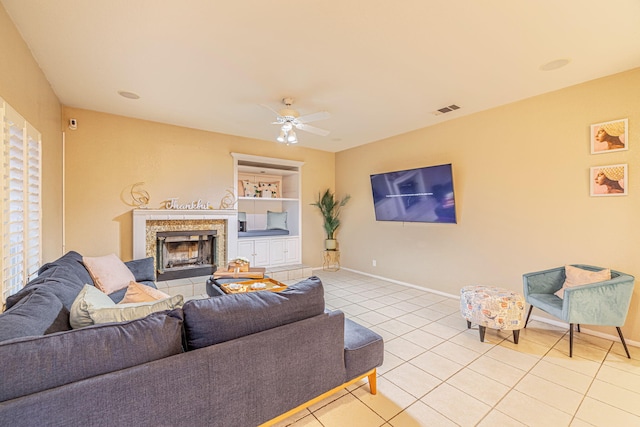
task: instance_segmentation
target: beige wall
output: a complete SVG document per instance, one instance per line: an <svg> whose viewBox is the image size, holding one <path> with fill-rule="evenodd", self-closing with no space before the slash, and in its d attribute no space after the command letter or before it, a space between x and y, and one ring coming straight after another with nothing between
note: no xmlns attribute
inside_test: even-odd
<svg viewBox="0 0 640 427"><path fill-rule="evenodd" d="M30 51L4 9L0 4L0 67L0 96L7 102L42 134L43 206L43 261L52 260L62 255L62 134L60 126L61 106L47 79L32 56Z"/></svg>
<svg viewBox="0 0 640 427"><path fill-rule="evenodd" d="M609 267L640 277L640 109L638 103L640 92L640 68L497 108L338 153L336 157L336 186L339 193L351 193L352 199L344 211L343 226L339 234L343 265L364 272L398 280L456 295L461 287L468 284L496 285L516 290L522 290L521 274L571 263L583 263ZM444 163L453 163L458 225L375 222L369 174ZM620 197L589 197L589 167L619 163L629 163L629 195ZM589 124L619 119L629 118L629 151L590 155ZM632 340L640 341L640 292L637 285L624 332ZM604 328L603 332L615 334L615 330ZM377 267L372 267L372 259L377 260Z"/></svg>
<svg viewBox="0 0 640 427"><path fill-rule="evenodd" d="M150 207L158 208L165 199L176 197L185 203L200 199L211 202L216 208L227 190L233 187L233 160L230 153L234 152L301 161L305 162L302 169L303 261L310 265L320 265L323 238L320 215L310 205L318 191L334 185L334 154L310 149L283 146L274 142L249 139L72 108L65 108L63 123L74 117L78 122L78 130L66 132L66 250L75 250L85 255L95 256L114 253L127 260L132 258L132 224L129 191L133 183L142 182L151 196Z"/></svg>

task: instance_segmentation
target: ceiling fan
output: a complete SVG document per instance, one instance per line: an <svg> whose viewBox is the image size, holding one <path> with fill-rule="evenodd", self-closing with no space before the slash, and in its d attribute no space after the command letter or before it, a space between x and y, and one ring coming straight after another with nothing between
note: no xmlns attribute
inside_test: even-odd
<svg viewBox="0 0 640 427"><path fill-rule="evenodd" d="M291 108L294 100L288 97L281 100L285 107L278 112L265 105L265 107L276 113L276 120L271 124L276 124L281 125L280 133L276 140L281 143L294 144L298 142L294 128L322 136L327 136L330 131L312 126L306 123L326 119L330 117L329 113L325 111L309 114L301 116L297 111Z"/></svg>

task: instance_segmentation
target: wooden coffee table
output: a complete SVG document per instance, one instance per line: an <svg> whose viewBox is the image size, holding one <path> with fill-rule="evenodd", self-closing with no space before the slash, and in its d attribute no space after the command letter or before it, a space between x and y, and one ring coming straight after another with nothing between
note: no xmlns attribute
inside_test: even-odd
<svg viewBox="0 0 640 427"><path fill-rule="evenodd" d="M249 292L265 291L278 292L287 289L287 285L270 278L265 278L263 279L246 281L231 283L227 283L220 285L221 289L228 294L246 293Z"/></svg>

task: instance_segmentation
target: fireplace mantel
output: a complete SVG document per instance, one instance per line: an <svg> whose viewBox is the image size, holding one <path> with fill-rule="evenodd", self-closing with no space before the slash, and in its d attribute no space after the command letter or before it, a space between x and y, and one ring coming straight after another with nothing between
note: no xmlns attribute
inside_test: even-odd
<svg viewBox="0 0 640 427"><path fill-rule="evenodd" d="M224 220L227 222L226 251L229 260L235 258L237 253L237 238L238 232L237 210L182 210L160 209L135 209L132 211L133 219L133 259L146 258L146 225L147 221L163 220L173 221L188 220Z"/></svg>

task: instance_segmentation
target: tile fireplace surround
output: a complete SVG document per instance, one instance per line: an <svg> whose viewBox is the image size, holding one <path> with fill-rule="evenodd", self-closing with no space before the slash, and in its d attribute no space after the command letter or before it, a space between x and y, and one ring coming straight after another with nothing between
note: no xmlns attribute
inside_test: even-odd
<svg viewBox="0 0 640 427"><path fill-rule="evenodd" d="M131 212L133 216L133 260L151 256L155 258L156 238L156 233L160 231L194 230L215 229L219 240L218 263L225 266L227 261L235 257L237 253L237 236L238 226L236 210L205 210L135 209Z"/></svg>

